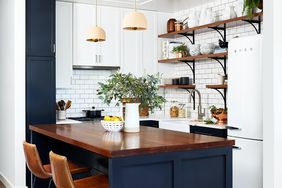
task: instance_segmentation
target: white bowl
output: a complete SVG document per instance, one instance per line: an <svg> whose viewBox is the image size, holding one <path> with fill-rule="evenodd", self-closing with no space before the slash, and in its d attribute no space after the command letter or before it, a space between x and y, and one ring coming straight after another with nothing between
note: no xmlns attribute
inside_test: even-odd
<svg viewBox="0 0 282 188"><path fill-rule="evenodd" d="M193 44L195 45L191 45L189 48L189 52L191 56L195 56L200 55L200 45L198 44Z"/></svg>
<svg viewBox="0 0 282 188"><path fill-rule="evenodd" d="M215 44L211 43L205 43L207 44L202 44L200 48L200 50L201 54L205 54L203 55L208 54L213 54L215 50L215 46L216 48Z"/></svg>
<svg viewBox="0 0 282 188"><path fill-rule="evenodd" d="M124 122L122 121L106 121L102 120L101 123L104 129L111 132L117 132L121 131L124 125Z"/></svg>

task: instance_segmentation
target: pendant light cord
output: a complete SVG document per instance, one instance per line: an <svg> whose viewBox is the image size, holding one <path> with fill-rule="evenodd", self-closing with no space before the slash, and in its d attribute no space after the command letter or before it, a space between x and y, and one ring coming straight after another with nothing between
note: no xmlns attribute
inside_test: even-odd
<svg viewBox="0 0 282 188"><path fill-rule="evenodd" d="M98 12L97 3L98 5L97 1L99 0L96 0L96 28L98 25L98 18L97 20Z"/></svg>
<svg viewBox="0 0 282 188"><path fill-rule="evenodd" d="M135 1L135 11L137 11L137 4L136 0Z"/></svg>

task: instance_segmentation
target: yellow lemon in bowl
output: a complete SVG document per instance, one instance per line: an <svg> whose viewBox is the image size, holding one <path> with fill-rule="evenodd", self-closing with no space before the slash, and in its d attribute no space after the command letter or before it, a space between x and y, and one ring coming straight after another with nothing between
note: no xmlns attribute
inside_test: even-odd
<svg viewBox="0 0 282 188"><path fill-rule="evenodd" d="M104 119L104 121L111 121L111 117L109 116L105 116Z"/></svg>

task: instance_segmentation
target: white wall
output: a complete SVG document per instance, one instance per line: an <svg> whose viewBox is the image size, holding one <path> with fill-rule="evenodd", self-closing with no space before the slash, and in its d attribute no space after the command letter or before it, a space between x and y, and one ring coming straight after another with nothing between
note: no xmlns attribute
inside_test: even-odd
<svg viewBox="0 0 282 188"><path fill-rule="evenodd" d="M0 0L0 48L0 113L0 160L0 177L7 187L25 187L25 167L24 158L22 150L22 142L25 137L25 1L21 0Z"/></svg>
<svg viewBox="0 0 282 188"><path fill-rule="evenodd" d="M282 14L281 10L282 4L281 0L268 0L264 2L264 48L263 52L264 76L264 142L264 188L282 188L282 180L281 176L282 172L282 127L281 120L282 108L281 110L282 102L282 86L281 84L282 76L281 72L282 68L281 56L282 32L282 24L281 20Z"/></svg>

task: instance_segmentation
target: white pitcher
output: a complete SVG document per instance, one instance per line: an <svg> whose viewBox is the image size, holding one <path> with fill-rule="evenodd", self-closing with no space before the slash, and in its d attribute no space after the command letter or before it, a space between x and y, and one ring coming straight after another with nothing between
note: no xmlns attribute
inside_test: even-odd
<svg viewBox="0 0 282 188"><path fill-rule="evenodd" d="M127 103L125 108L125 121L124 132L140 132L139 112L139 107L140 103Z"/></svg>

